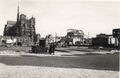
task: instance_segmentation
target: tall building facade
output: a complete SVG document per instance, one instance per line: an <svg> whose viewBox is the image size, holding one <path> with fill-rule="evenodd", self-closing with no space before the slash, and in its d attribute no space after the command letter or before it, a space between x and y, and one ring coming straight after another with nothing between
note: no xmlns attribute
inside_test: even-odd
<svg viewBox="0 0 120 78"><path fill-rule="evenodd" d="M82 30L72 29L68 29L67 32L67 45L83 45L84 43L84 32Z"/></svg>
<svg viewBox="0 0 120 78"><path fill-rule="evenodd" d="M36 37L35 24L35 19L36 18L32 17L29 19L26 18L28 17L24 14L20 14L19 11L19 6L18 8L17 17L17 21L7 21L7 24L5 25L4 32L4 36L11 36L15 37L13 36L22 37L28 37L34 42Z"/></svg>

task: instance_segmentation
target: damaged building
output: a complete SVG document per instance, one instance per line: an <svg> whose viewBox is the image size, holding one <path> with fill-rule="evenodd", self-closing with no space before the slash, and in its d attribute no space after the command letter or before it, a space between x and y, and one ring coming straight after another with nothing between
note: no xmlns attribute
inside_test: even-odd
<svg viewBox="0 0 120 78"><path fill-rule="evenodd" d="M19 11L19 5L18 8L17 13L17 17L16 21L7 21L7 24L5 26L3 34L4 33L3 35L6 37L0 38L5 41L8 37L9 40L11 37L11 41L12 39L16 39L16 42L19 43L26 45L28 45L28 44L31 45L39 40L36 39L38 38L35 30L35 18L33 17L32 16L29 20L25 14L20 14ZM24 44L25 42L26 44Z"/></svg>

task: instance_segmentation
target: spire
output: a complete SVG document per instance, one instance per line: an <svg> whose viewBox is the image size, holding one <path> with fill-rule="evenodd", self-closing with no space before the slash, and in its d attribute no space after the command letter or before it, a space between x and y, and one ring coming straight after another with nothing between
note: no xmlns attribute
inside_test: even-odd
<svg viewBox="0 0 120 78"><path fill-rule="evenodd" d="M19 6L18 4L17 13L17 23L19 20Z"/></svg>

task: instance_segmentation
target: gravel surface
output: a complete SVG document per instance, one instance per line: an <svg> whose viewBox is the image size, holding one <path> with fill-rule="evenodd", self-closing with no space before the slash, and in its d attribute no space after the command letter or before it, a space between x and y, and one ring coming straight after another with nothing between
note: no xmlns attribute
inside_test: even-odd
<svg viewBox="0 0 120 78"><path fill-rule="evenodd" d="M82 69L70 68L60 68L50 67L46 67L30 66L3 66L2 64L1 68L2 66L1 70L3 71L0 71L0 78L119 78L118 73L117 71L110 71L100 70L84 69L80 68Z"/></svg>

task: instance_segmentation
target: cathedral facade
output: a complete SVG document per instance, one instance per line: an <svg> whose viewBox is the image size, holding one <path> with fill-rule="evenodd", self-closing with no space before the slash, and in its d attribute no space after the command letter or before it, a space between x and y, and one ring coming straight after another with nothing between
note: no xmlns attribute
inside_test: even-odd
<svg viewBox="0 0 120 78"><path fill-rule="evenodd" d="M36 37L35 24L35 19L36 18L32 17L29 19L26 18L28 17L24 14L20 14L19 12L19 8L18 6L17 20L18 21L7 21L7 24L5 25L4 32L4 36L19 37L24 37L22 38L26 37L25 38L27 37L31 39L31 41L33 41L34 42Z"/></svg>

